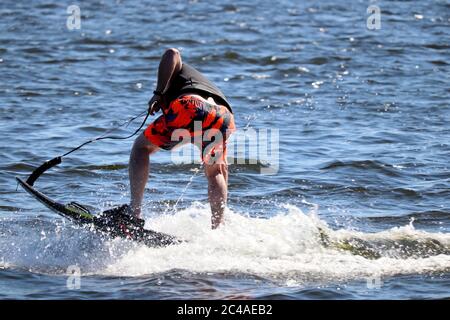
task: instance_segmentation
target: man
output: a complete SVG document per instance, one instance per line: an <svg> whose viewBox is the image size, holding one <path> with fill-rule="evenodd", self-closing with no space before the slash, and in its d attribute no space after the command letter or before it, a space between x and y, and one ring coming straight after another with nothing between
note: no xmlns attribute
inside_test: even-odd
<svg viewBox="0 0 450 320"><path fill-rule="evenodd" d="M159 65L157 86L153 96L149 102L150 114L153 115L161 110L163 114L150 124L144 132L136 139L132 148L129 163L129 173L131 192L131 199L130 206L121 206L119 211L127 211L141 226L143 222L140 218L144 191L149 175L149 156L161 149L170 150L187 141L183 139L180 143L180 129L190 136L189 142L194 143L200 148L208 182L208 194L212 215L211 220L213 229L217 228L222 222L227 200L228 171L226 159L226 141L230 134L235 131L234 117L230 105L222 92L196 69L182 62L180 52L173 48L167 50L163 55Z"/></svg>

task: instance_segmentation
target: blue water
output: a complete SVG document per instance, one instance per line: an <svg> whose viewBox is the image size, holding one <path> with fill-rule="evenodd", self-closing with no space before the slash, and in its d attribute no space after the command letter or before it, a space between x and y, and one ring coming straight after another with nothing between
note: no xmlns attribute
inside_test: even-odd
<svg viewBox="0 0 450 320"><path fill-rule="evenodd" d="M5 0L0 3L0 147L0 298L167 299L201 298L350 299L379 299L450 298L450 175L449 44L450 4L446 1L354 1L344 2L330 1L197 1L80 1L81 29L69 31L66 26L68 1L43 1L21 2ZM183 60L197 67L220 87L232 104L238 128L279 130L279 170L273 175L260 174L266 162L230 164L229 208L223 228L210 231L206 184L198 163L174 164L169 152L161 152L151 158L151 172L145 200L146 227L180 236L189 243L156 250L117 239L107 240L60 219L15 186L14 176L25 177L38 165L142 112L155 86L158 61L165 48L176 47L181 51ZM127 161L133 140L97 142L65 158L63 164L45 174L37 183L38 188L60 201L77 201L101 208L128 201ZM381 8L381 30L370 30L366 28L367 7L373 3ZM81 270L80 289L67 287L69 265ZM125 135L137 128L139 121L114 133ZM240 155L230 154L231 163ZM276 166L275 158L267 165Z"/></svg>

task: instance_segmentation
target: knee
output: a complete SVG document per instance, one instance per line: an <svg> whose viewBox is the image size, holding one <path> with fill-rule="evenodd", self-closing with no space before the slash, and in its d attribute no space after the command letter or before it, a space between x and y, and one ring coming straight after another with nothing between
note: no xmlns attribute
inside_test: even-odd
<svg viewBox="0 0 450 320"><path fill-rule="evenodd" d="M207 178L211 178L221 175L225 176L227 172L228 169L227 164L215 164L211 165L206 165L205 169L205 173L207 177Z"/></svg>
<svg viewBox="0 0 450 320"><path fill-rule="evenodd" d="M150 154L158 150L158 147L152 144L144 135L143 133L136 138L132 148L132 153L146 154Z"/></svg>

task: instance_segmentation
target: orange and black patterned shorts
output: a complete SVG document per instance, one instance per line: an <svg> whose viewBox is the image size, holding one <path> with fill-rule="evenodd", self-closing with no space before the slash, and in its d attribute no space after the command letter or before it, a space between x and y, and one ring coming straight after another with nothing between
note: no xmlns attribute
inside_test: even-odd
<svg viewBox="0 0 450 320"><path fill-rule="evenodd" d="M219 163L226 163L226 141L231 134L236 130L233 115L226 106L212 104L198 95L184 95L172 101L167 108L163 106L163 114L147 127L144 133L145 137L154 145L166 150L170 150L177 146L187 143L192 143L196 145L200 148L203 162L208 164Z"/></svg>

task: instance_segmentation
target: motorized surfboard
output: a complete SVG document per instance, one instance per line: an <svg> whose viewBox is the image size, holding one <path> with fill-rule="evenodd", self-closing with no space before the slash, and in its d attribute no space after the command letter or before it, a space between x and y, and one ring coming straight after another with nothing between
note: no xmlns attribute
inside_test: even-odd
<svg viewBox="0 0 450 320"><path fill-rule="evenodd" d="M142 243L150 247L161 247L181 243L181 241L170 235L143 228L143 226L125 226L116 224L99 210L97 214L94 208L74 202L65 204L57 202L36 189L31 185L21 179L16 177L19 184L31 195L47 207L59 215L70 220L79 225L86 227L91 230L97 231L112 238L119 237Z"/></svg>

